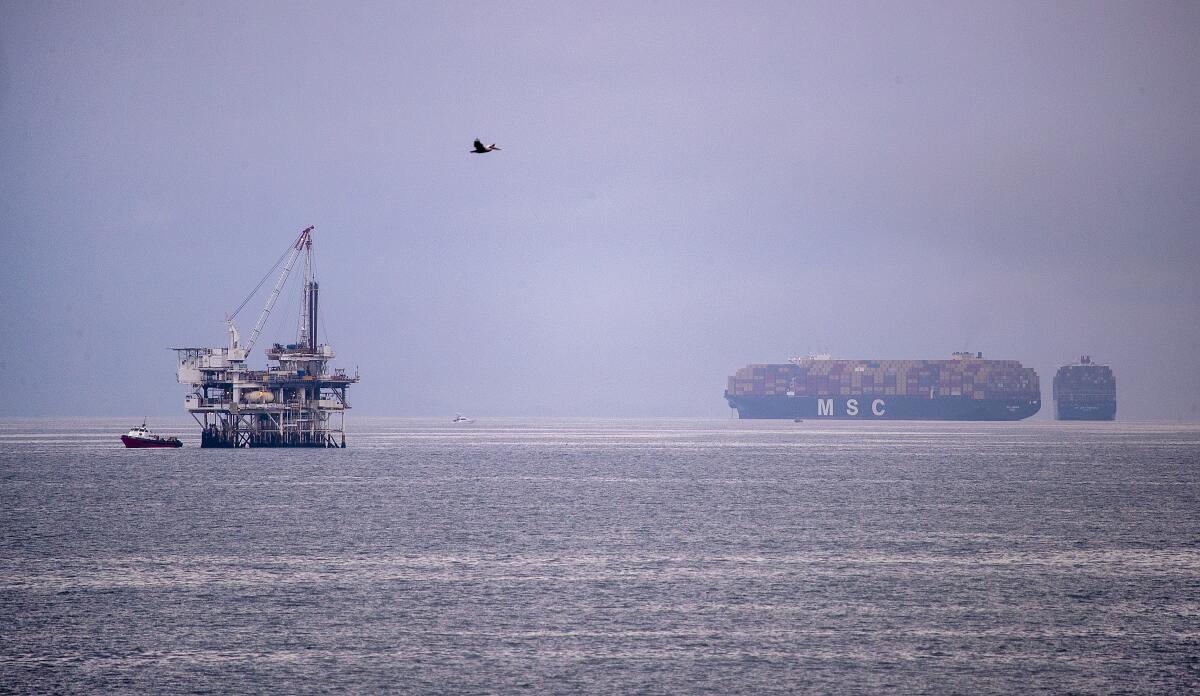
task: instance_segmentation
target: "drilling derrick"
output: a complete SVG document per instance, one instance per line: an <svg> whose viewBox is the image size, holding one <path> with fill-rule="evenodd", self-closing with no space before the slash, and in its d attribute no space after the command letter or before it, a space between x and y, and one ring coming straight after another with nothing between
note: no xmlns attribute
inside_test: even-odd
<svg viewBox="0 0 1200 696"><path fill-rule="evenodd" d="M345 411L350 408L345 395L349 385L359 381L359 374L348 375L341 369L329 370L328 363L336 356L331 346L318 341L319 286L313 269L312 226L302 231L296 240L226 321L229 347L175 348L178 360L178 381L191 387L184 406L202 428L201 446L221 448L246 447L345 447ZM252 370L245 364L299 256L305 258L298 334L294 343L275 343L266 350L267 370ZM282 265L279 276L247 342L242 346L234 320L271 274Z"/></svg>

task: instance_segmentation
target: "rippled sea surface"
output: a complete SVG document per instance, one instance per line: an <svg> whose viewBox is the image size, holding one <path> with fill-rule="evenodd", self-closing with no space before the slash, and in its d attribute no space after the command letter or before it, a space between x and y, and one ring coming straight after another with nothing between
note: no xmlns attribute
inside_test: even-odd
<svg viewBox="0 0 1200 696"><path fill-rule="evenodd" d="M481 420L462 426L439 420L353 418L347 450L200 450L196 426L181 419L149 423L155 431L182 435L186 447L173 451L123 450L117 438L134 423L123 420L0 420L0 692L148 692L735 693L1196 692L1200 678L1200 427L1120 424L805 423L719 420Z"/></svg>

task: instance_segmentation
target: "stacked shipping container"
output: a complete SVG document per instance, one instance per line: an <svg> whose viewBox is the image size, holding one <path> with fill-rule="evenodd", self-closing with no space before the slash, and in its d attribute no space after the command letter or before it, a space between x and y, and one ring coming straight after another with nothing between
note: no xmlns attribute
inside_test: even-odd
<svg viewBox="0 0 1200 696"><path fill-rule="evenodd" d="M959 396L981 400L990 398L1037 397L1040 393L1039 379L1035 371L1011 360L984 360L981 355L955 353L952 360L882 360L876 361L797 358L786 364L756 364L739 369L728 381L728 393L735 396L913 396L930 398Z"/></svg>

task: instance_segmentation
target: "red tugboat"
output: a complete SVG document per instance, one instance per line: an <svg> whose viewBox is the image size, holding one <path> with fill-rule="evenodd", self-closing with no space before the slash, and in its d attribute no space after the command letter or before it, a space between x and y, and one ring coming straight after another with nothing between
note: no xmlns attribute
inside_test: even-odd
<svg viewBox="0 0 1200 696"><path fill-rule="evenodd" d="M125 435L121 436L121 440L126 448L177 448L182 446L182 442L175 436L162 437L158 435L150 433L144 422L141 426L134 427Z"/></svg>

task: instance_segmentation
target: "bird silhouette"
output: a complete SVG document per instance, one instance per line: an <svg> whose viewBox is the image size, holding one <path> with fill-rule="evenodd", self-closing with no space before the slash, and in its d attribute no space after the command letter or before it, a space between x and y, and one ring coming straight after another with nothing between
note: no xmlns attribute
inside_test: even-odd
<svg viewBox="0 0 1200 696"><path fill-rule="evenodd" d="M485 147L479 139L474 139L474 149L469 152L475 154L480 154L489 152L493 150L501 150L501 148L497 147L494 143Z"/></svg>

